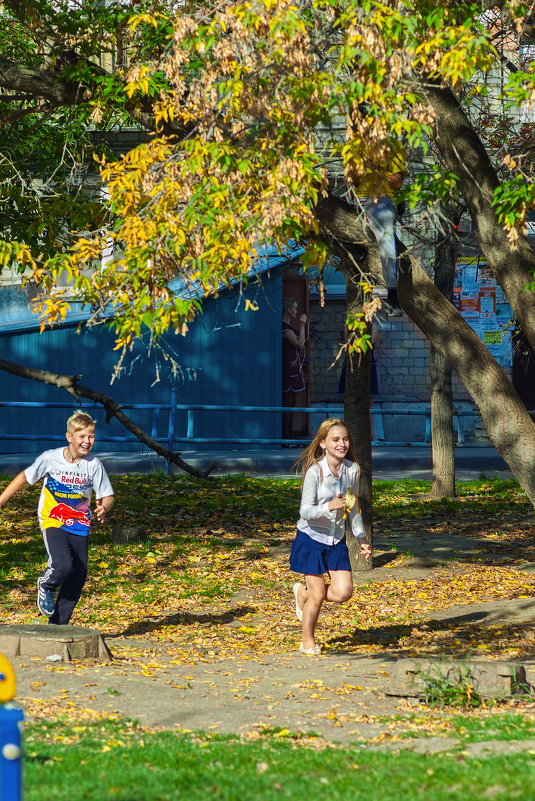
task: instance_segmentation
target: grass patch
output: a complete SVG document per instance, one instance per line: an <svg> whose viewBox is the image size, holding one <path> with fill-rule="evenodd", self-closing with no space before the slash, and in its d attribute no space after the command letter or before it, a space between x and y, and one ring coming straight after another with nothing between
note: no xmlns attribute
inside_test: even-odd
<svg viewBox="0 0 535 801"><path fill-rule="evenodd" d="M518 714L506 712L500 714L493 714L485 716L455 716L451 721L452 728L456 735L461 736L465 743L493 740L506 741L519 741L535 738L535 717L531 714Z"/></svg>
<svg viewBox="0 0 535 801"><path fill-rule="evenodd" d="M359 801L373 797L375 801L410 801L425 797L427 801L475 801L487 797L501 801L532 798L535 760L529 752L505 756L493 754L488 758L466 759L459 753L420 756L409 751L382 753L359 746L337 747L293 737L287 730L247 739L199 733L148 732L129 722L115 721L105 723L71 726L58 722L29 726L26 732L25 801L41 801L44 789L58 801L104 801L111 798L126 801L170 801L186 798L190 801L204 801L208 798L242 801L307 798L320 794L339 801Z"/></svg>
<svg viewBox="0 0 535 801"><path fill-rule="evenodd" d="M498 477L491 479L456 482L456 498L433 498L427 497L431 491L432 482L419 480L393 481L374 481L374 509L376 516L382 519L419 518L450 513L463 515L483 512L492 515L498 513L515 514L527 514L533 511L533 507L515 479L502 479Z"/></svg>

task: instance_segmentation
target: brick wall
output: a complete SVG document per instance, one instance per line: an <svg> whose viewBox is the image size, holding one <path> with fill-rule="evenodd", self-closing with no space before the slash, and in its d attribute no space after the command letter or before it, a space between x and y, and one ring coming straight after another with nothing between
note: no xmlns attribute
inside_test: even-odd
<svg viewBox="0 0 535 801"><path fill-rule="evenodd" d="M376 359L381 397L393 399L397 397L413 401L429 401L429 374L428 365L430 348L428 342L414 324L405 317L398 319L386 320L381 323L376 343Z"/></svg>
<svg viewBox="0 0 535 801"><path fill-rule="evenodd" d="M417 401L429 401L429 378L428 374L429 344L413 323L405 317L401 319L387 320L381 323L379 335L375 348L380 393L383 398ZM342 341L345 318L345 300L327 301L325 308L321 308L319 302L311 302L311 359L313 374L313 402L319 402L338 395L338 384L342 366L340 360L332 367ZM457 391L463 392L462 384Z"/></svg>
<svg viewBox="0 0 535 801"><path fill-rule="evenodd" d="M427 406L430 401L430 379L429 372L430 344L413 322L404 315L401 319L387 319L382 322L375 349L379 387L379 400L384 404L400 404L405 408L410 405L415 408ZM310 402L314 404L343 400L338 391L342 360L338 360L333 366L342 341L345 316L345 300L328 300L323 310L318 302L311 299L310 308L311 315L309 352L312 374ZM456 373L453 373L453 400L456 408L469 410L476 408L468 393ZM479 418L462 418L466 441L487 441L485 427ZM511 377L511 369L507 375Z"/></svg>
<svg viewBox="0 0 535 801"><path fill-rule="evenodd" d="M331 300L322 310L319 301L310 300L310 340L309 351L313 376L311 402L316 403L323 402L336 397L338 393L339 381L343 363L343 356L333 365L344 337L345 311L345 300Z"/></svg>

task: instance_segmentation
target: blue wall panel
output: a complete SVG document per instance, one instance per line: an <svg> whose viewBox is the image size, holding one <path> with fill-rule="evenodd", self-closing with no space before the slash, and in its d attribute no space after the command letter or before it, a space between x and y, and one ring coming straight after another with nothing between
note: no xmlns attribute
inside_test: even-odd
<svg viewBox="0 0 535 801"><path fill-rule="evenodd" d="M121 403L169 403L171 387L177 387L177 404L256 405L279 406L281 397L281 325L282 275L276 271L263 277L263 285L250 285L240 297L237 289L205 302L204 312L191 326L187 336L165 335L161 349L156 348L149 354L144 346L138 343L125 359L121 375L110 384L118 354L113 348L115 336L101 325L77 334L77 327L55 327L40 334L36 331L1 334L0 355L6 360L63 374L82 374L81 384L105 392ZM70 409L32 409L0 407L0 453L37 453L60 443L48 440L36 440L34 435L63 434ZM229 413L196 411L194 435L202 437L253 437L276 438L280 436L280 415L261 413ZM71 403L71 396L65 391L0 371L0 401L43 401ZM116 420L105 426L103 413L98 407L90 412L98 421L96 450L138 450L137 443L105 442L105 437L129 434ZM132 410L128 414L150 434L152 412ZM186 436L186 412L176 415L176 436ZM161 412L158 435L165 436L167 431L167 413ZM245 298L258 302L259 311L245 310ZM6 440L6 433L28 435L25 440ZM177 450L190 447L181 442L175 446ZM171 358L175 360L178 370L173 374Z"/></svg>

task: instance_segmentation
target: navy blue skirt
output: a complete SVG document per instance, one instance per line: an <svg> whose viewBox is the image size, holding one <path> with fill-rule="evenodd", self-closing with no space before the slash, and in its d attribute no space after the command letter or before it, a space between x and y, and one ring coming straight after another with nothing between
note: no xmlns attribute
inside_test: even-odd
<svg viewBox="0 0 535 801"><path fill-rule="evenodd" d="M344 539L331 546L316 541L298 529L292 547L290 557L290 570L307 575L322 575L331 571L344 570L351 571L348 550Z"/></svg>

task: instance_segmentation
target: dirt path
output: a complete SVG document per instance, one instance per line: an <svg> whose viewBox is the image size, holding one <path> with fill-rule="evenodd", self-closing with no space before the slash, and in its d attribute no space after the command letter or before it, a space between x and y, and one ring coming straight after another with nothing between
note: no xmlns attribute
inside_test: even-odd
<svg viewBox="0 0 535 801"><path fill-rule="evenodd" d="M377 744L395 738L406 728L398 719L423 712L417 700L388 695L389 679L394 660L378 656L359 657L352 654L330 653L317 657L305 657L297 653L267 658L231 659L193 665L176 665L167 654L166 644L130 640L110 642L115 651L138 653L109 662L51 663L45 659L13 660L18 682L17 699L29 718L66 714L70 719L116 715L138 719L141 724L152 728L195 729L252 736L269 729L296 732L305 736L311 733L329 742L370 742ZM527 665L529 683L535 683L535 662Z"/></svg>
<svg viewBox="0 0 535 801"><path fill-rule="evenodd" d="M385 742L394 746L406 725L392 716L407 718L421 709L417 700L388 695L389 679L395 657L327 651L319 657L305 657L297 652L260 657L254 653L234 659L200 659L188 666L173 658L173 645L147 637L118 637L105 640L115 658L110 663L93 661L63 662L42 658L11 659L17 675L17 701L29 719L65 714L71 719L117 715L138 719L142 725L175 729L201 729L222 733L236 733L252 737L267 729L315 735L329 742L360 742L375 746ZM385 576L403 581L428 576L434 565L448 563L453 553L457 557L477 552L479 541L441 535L416 538L391 538L376 543L382 566L360 576L358 582L384 581ZM461 606L425 614L425 618L446 621L471 620L480 625L502 621L533 621L535 599L524 598ZM451 748L450 738L438 737L419 742L417 729L407 723L415 738L412 748L441 750ZM388 567L390 555L411 554L395 567ZM524 662L530 683L535 684L535 662ZM523 566L528 573L534 565Z"/></svg>
<svg viewBox="0 0 535 801"><path fill-rule="evenodd" d="M357 658L339 653L316 658L282 655L268 659L226 660L192 666L176 665L166 655L165 644L160 643L142 663L122 660L108 664L53 665L43 660L16 664L18 683L17 699L29 715L43 713L46 709L52 714L116 714L137 719L144 725L155 727L210 730L225 733L235 732L244 734L267 729L280 728L302 733L313 732L328 740L344 741L374 738L387 728L377 723L377 716L394 714L400 707L400 700L385 695L384 690L388 680L388 661L376 658ZM145 653L149 643L130 643L127 647L137 646ZM402 701L401 707L407 710L407 701Z"/></svg>

